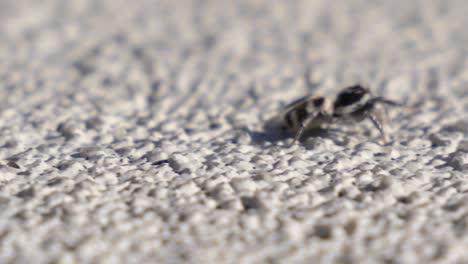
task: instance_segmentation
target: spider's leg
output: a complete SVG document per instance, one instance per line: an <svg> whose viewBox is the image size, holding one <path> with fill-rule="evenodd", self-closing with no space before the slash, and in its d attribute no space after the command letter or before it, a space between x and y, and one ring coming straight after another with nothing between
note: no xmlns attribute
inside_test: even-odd
<svg viewBox="0 0 468 264"><path fill-rule="evenodd" d="M372 101L378 102L391 106L400 107L405 106L401 103L400 103L387 99L386 99L382 97L377 97Z"/></svg>
<svg viewBox="0 0 468 264"><path fill-rule="evenodd" d="M299 140L303 133L305 128L309 125L311 121L315 119L317 116L318 115L313 115L303 120L300 125L299 129L296 133L293 142L290 144L293 145Z"/></svg>
<svg viewBox="0 0 468 264"><path fill-rule="evenodd" d="M367 116L371 121L373 124L379 131L380 132L383 143L386 144L387 142L387 138L383 127L383 123L381 119L377 117L374 113L368 113Z"/></svg>

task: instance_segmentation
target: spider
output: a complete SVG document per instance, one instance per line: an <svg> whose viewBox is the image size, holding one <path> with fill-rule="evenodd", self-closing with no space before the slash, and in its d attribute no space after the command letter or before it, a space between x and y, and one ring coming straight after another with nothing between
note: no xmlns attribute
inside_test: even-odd
<svg viewBox="0 0 468 264"><path fill-rule="evenodd" d="M379 131L383 142L387 143L387 138L384 127L388 122L385 110L384 105L395 106L402 106L400 104L382 97L373 95L370 90L361 85L353 85L342 90L333 101L321 96L309 96L299 99L288 105L284 111L280 113L279 118L283 126L291 131L295 134L292 144L296 143L305 131L316 129L325 124L349 120L359 122L368 118Z"/></svg>

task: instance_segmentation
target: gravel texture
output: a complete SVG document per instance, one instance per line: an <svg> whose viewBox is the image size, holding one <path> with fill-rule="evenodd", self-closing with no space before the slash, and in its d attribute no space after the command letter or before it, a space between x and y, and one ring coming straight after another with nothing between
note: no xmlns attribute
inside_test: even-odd
<svg viewBox="0 0 468 264"><path fill-rule="evenodd" d="M0 263L442 263L468 263L468 21L466 0L409 0L220 1L169 1L0 0ZM345 86L356 83L368 84L376 93L406 104L404 108L390 108L392 144L383 147L378 134L369 123L335 125L289 148L290 139L276 129L263 130L263 124L291 100L306 94L335 94Z"/></svg>

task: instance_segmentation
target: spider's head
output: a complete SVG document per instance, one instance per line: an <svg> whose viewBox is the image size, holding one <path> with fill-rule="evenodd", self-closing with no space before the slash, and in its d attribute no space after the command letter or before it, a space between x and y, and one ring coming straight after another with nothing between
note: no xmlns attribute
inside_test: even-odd
<svg viewBox="0 0 468 264"><path fill-rule="evenodd" d="M373 97L369 89L364 87L360 85L356 85L346 88L338 94L333 104L334 114L336 116L340 116L354 113L360 110L370 102Z"/></svg>

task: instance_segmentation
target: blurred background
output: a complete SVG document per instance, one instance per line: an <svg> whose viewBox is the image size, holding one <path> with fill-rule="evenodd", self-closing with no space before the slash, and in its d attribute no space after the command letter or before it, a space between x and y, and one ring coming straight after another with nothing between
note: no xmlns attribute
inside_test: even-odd
<svg viewBox="0 0 468 264"><path fill-rule="evenodd" d="M275 110L280 101L286 102L305 94L317 93L334 94L344 86L356 83L367 84L382 95L398 100L408 102L439 96L456 98L465 94L466 77L454 78L465 74L467 37L465 9L467 4L463 0L415 1L366 1L362 0L342 1L219 1L76 1L49 1L1 1L0 52L3 107L14 106L18 110L31 104L45 107L53 100L63 100L88 111L123 112L130 114L145 112L160 116L195 114L200 108L204 112L214 112L246 109L252 107L263 111L250 110L249 115L255 114L259 119Z"/></svg>

